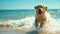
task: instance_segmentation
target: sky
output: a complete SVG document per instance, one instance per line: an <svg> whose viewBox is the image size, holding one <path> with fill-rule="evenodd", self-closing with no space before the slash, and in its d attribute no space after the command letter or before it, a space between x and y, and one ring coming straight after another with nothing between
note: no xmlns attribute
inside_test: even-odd
<svg viewBox="0 0 60 34"><path fill-rule="evenodd" d="M0 10L9 9L34 9L34 5L35 6L39 4L44 4L48 6L48 9L60 9L60 0L0 0Z"/></svg>

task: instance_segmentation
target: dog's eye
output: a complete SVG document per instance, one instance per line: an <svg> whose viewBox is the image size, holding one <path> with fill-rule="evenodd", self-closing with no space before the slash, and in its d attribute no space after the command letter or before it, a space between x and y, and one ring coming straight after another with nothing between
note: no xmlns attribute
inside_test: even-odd
<svg viewBox="0 0 60 34"><path fill-rule="evenodd" d="M40 8L42 8L41 6Z"/></svg>

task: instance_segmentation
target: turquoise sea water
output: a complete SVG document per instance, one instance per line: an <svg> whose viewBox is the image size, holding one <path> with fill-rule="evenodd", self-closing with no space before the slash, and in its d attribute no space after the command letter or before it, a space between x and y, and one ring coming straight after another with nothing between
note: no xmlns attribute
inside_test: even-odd
<svg viewBox="0 0 60 34"><path fill-rule="evenodd" d="M33 10L0 10L0 20L15 20L20 19L31 16L35 16L35 11Z"/></svg>
<svg viewBox="0 0 60 34"><path fill-rule="evenodd" d="M31 9L33 10L29 9L31 10L0 10L0 20L15 20L22 19L26 17L33 16L35 16L35 10ZM54 12L54 13L53 17L58 18L60 18L59 14L60 16L60 9L49 9L48 12Z"/></svg>

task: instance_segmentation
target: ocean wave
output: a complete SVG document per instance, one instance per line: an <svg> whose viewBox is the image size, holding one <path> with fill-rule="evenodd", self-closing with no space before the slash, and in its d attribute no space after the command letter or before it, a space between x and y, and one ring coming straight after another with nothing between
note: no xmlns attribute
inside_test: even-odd
<svg viewBox="0 0 60 34"><path fill-rule="evenodd" d="M35 20L35 17L32 16L31 17L27 17L23 19L20 19L20 20L8 20L3 22L0 22L0 27L24 27L27 28L31 30L31 28L34 29L34 25L33 25ZM60 30L60 19L51 18L50 23L48 25L50 25L50 27L49 26L46 29L50 31L51 30L53 31L59 29ZM20 28L17 28L17 29L20 29ZM21 29L24 29L24 28L21 28ZM51 29L49 30L49 29Z"/></svg>
<svg viewBox="0 0 60 34"><path fill-rule="evenodd" d="M3 26L9 25L14 27L18 26L19 27L28 27L28 28L33 25L35 18L36 17L30 16L32 17L27 17L23 19L17 20L9 20L2 22L0 22L0 25L5 25Z"/></svg>

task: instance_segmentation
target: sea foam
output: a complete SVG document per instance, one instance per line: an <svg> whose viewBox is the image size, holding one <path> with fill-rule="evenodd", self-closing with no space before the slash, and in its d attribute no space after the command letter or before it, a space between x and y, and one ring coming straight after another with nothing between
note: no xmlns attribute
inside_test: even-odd
<svg viewBox="0 0 60 34"><path fill-rule="evenodd" d="M17 20L9 20L1 22L0 23L1 24L6 24L4 25L8 24L13 26L14 27L16 26L21 27L27 27L28 28L33 25L35 18L36 17L31 16L33 17L27 17L23 19Z"/></svg>
<svg viewBox="0 0 60 34"><path fill-rule="evenodd" d="M23 19L17 20L9 20L2 22L0 22L0 26L1 24L6 25L7 24L12 26L15 27L24 27L30 29L34 29L34 25L35 17L31 16L32 17L27 17ZM51 18L50 23L47 25L50 25L46 27L46 31L47 30L51 31L60 30L60 19L55 18Z"/></svg>

